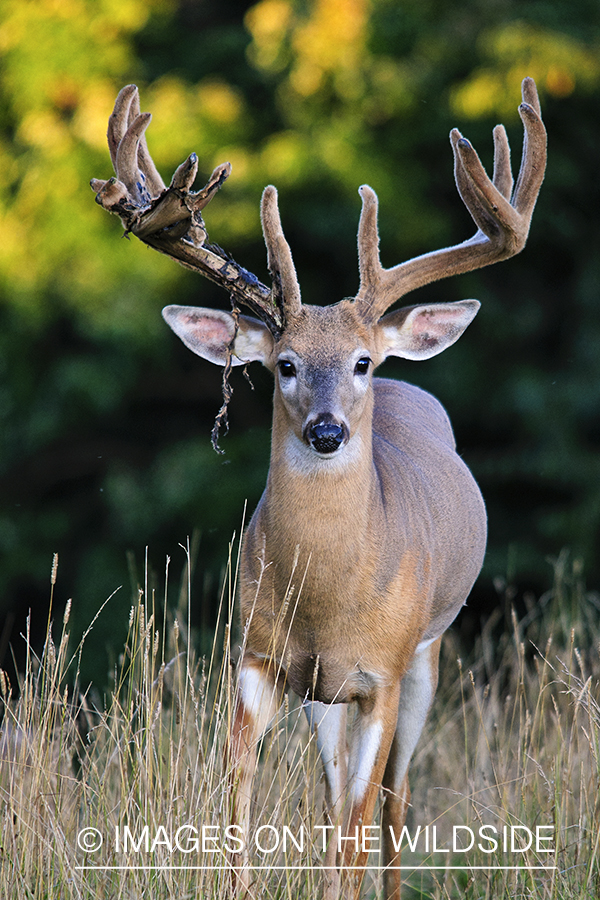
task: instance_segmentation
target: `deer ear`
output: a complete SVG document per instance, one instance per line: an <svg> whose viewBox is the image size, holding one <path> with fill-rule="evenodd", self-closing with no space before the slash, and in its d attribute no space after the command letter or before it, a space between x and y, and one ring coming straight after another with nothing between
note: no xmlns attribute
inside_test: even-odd
<svg viewBox="0 0 600 900"><path fill-rule="evenodd" d="M231 365L241 365L255 360L265 363L271 353L273 345L273 338L267 327L257 319L240 315L238 319L238 329L236 334L235 318L229 313L213 309L171 305L164 308L162 314L167 323L189 349L206 360L221 366L226 365L231 350Z"/></svg>
<svg viewBox="0 0 600 900"><path fill-rule="evenodd" d="M382 344L381 348L384 356L397 356L414 360L428 359L440 353L458 339L475 316L480 306L478 300L464 300L455 302L405 307L382 317L378 323Z"/></svg>

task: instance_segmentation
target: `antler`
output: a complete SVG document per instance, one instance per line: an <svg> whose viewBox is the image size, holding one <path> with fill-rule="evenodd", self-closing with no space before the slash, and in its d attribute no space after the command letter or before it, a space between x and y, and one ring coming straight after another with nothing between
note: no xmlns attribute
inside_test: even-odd
<svg viewBox="0 0 600 900"><path fill-rule="evenodd" d="M473 237L460 244L416 257L389 269L381 267L377 223L377 195L367 184L361 187L362 209L358 233L360 288L355 300L366 320L376 322L390 305L407 293L436 280L476 269L513 256L522 250L526 242L534 206L544 177L546 158L546 138L535 81L526 77L522 83L522 103L518 110L524 126L524 142L521 166L514 192L508 140L503 125L494 128L494 169L492 181L487 175L471 143L454 128L450 135L455 161L455 177L457 188L478 229Z"/></svg>
<svg viewBox="0 0 600 900"><path fill-rule="evenodd" d="M280 335L288 319L297 314L301 304L299 288L289 246L284 238L277 206L277 192L272 186L265 189L262 202L262 222L273 286L269 288L231 258L219 247L210 243L201 213L230 174L231 166L227 162L216 167L205 187L195 193L191 189L198 170L197 156L193 153L178 167L167 189L148 152L145 133L151 118L151 113L140 113L138 88L129 84L120 91L109 119L107 139L116 176L105 181L92 179L91 186L100 205L121 218L126 234L134 234L145 243L225 288L235 300L248 307L265 322L274 335Z"/></svg>

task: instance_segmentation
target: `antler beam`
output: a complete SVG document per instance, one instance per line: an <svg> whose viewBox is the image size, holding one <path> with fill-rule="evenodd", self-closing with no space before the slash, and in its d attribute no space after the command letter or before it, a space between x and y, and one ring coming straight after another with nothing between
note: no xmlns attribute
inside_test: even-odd
<svg viewBox="0 0 600 900"><path fill-rule="evenodd" d="M376 194L365 184L360 190L363 203L358 235L360 286L356 301L367 321L376 321L392 303L409 292L434 281L485 266L515 255L525 246L534 207L544 176L546 161L546 137L535 82L529 77L522 82L522 103L518 109L525 131L521 168L514 191L510 162L510 151L505 129L501 124L494 129L494 170L492 180L488 177L473 146L454 128L450 135L455 161L455 177L457 188L478 229L472 238L460 244L419 256L389 269L384 269L380 263Z"/></svg>
<svg viewBox="0 0 600 900"><path fill-rule="evenodd" d="M277 195L273 188L267 189L263 203L263 228L269 253L269 266L274 276L274 288L269 288L231 258L219 247L210 243L201 212L230 174L231 166L226 162L215 169L206 185L197 193L191 190L198 168L197 156L193 153L178 167L167 189L148 151L144 133L151 119L151 113L140 113L138 88L128 84L119 94L109 121L107 139L116 176L105 181L92 178L91 185L99 205L120 217L127 235L132 234L151 247L175 259L187 268L198 272L227 290L234 300L250 308L277 336L283 331L286 317L286 285L292 284L292 304L299 300L299 289L293 287L295 275L288 246L283 235L277 209Z"/></svg>

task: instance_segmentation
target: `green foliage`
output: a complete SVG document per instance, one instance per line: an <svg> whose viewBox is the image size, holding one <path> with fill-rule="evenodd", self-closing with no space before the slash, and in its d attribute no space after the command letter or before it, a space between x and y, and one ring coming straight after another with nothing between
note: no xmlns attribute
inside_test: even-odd
<svg viewBox="0 0 600 900"><path fill-rule="evenodd" d="M147 140L165 180L190 151L198 152L202 174L229 158L234 173L205 216L211 236L261 279L267 278L258 214L259 193L269 181L280 187L284 226L293 250L306 302L324 303L355 293L358 281L355 248L359 184L369 182L380 195L382 257L385 265L469 236L473 228L455 192L447 132L457 124L491 165L491 127L500 119L508 125L516 167L520 153L519 82L526 73L537 79L550 141L549 166L527 248L515 261L427 288L423 300L479 296L483 311L457 347L420 367L390 363L385 371L431 388L451 411L461 449L482 485L490 513L490 547L480 593L487 596L493 576L507 574L523 587L539 579L546 555L571 545L597 580L600 530L600 265L597 224L600 67L600 14L596 0L581 0L575 16L570 4L427 0L224 0L4 0L0 14L0 481L1 610L15 618L37 601L53 550L70 559L69 589L91 605L128 578L125 551L170 553L195 529L202 533L198 578L217 573L247 497L251 509L259 495L268 456L269 381L257 372L255 393L239 378L232 406L232 436L224 440L226 463L209 451L210 424L219 407L219 373L187 355L163 325L158 310L167 302L225 305L228 298L134 240L122 240L119 224L94 204L88 179L112 174L105 141L106 121L119 87L133 80L139 83L143 108L154 113ZM98 574L98 586L91 588L86 565ZM0 648L6 659L9 626Z"/></svg>

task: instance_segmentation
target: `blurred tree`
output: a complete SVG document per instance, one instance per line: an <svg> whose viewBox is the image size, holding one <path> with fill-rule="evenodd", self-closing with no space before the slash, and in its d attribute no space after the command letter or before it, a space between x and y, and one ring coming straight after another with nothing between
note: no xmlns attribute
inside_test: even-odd
<svg viewBox="0 0 600 900"><path fill-rule="evenodd" d="M5 665L29 607L45 600L52 551L61 552L60 594L74 594L74 628L84 628L104 598L123 582L109 613L95 625L101 656L97 678L105 672L104 645L115 637L115 620L127 620L130 580L135 588L148 544L151 565L159 570L192 530L201 531L196 597L208 572L215 585L231 533L239 529L245 497L252 508L260 493L268 462L269 376L253 371L254 393L237 374L225 460L211 452L208 432L220 402L220 373L190 357L163 326L159 311L164 302L225 304L220 292L136 242L121 239L120 225L95 206L87 182L111 174L104 134L117 89L131 80L140 84L143 108L154 113L147 139L164 178L194 149L203 173L229 158L234 173L205 216L211 235L257 276L266 278L258 211L259 193L268 181L280 187L282 214L307 302L331 302L356 292L357 186L368 181L380 194L382 259L386 265L471 235L472 226L455 192L447 133L456 124L473 140L487 166L491 163L491 126L505 120L517 160L522 132L517 114L520 78L529 73L537 79L550 138L550 163L526 251L514 261L427 288L421 296L432 300L479 296L484 309L454 350L419 367L389 362L384 370L424 385L439 396L451 412L461 447L481 484L490 510L490 548L478 594L493 598L491 580L501 574L523 587L545 584L545 557L568 545L585 559L590 578L599 579L600 495L600 339L597 175L600 15L597 0L582 0L576 8L545 0L525 5L514 0L469 0L459 5L429 0L175 0L5 0L0 11L0 415L0 609L8 622L0 637L0 665ZM126 550L137 560L128 574Z"/></svg>

